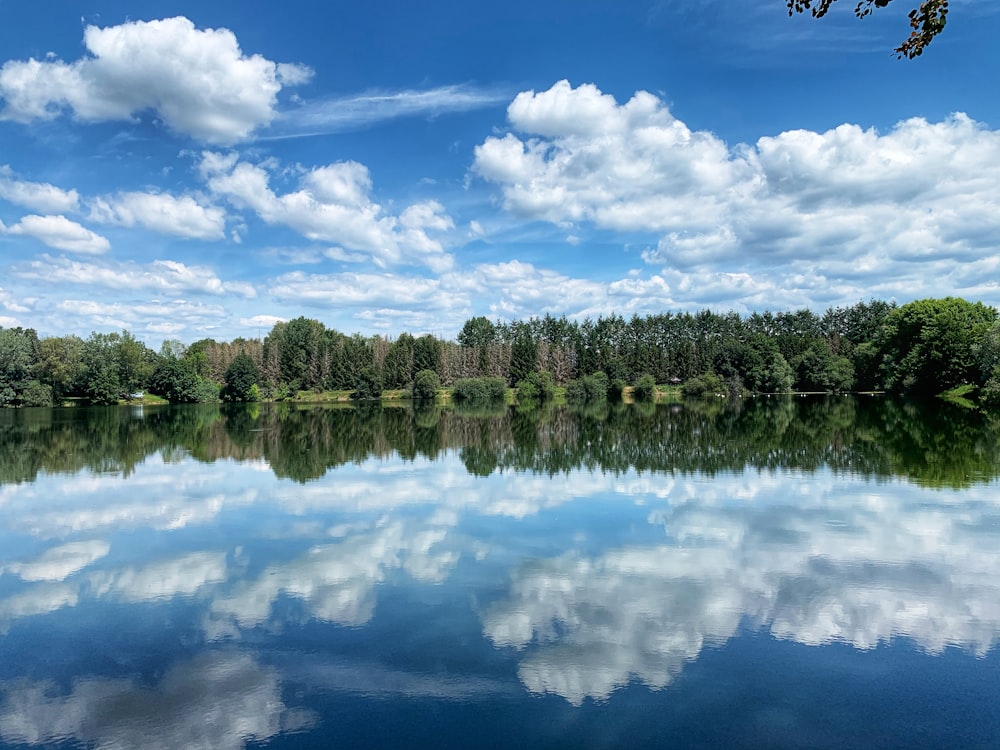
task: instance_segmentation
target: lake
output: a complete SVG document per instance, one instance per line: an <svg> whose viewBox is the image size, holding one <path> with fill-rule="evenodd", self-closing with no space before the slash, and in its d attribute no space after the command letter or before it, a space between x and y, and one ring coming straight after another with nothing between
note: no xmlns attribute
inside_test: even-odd
<svg viewBox="0 0 1000 750"><path fill-rule="evenodd" d="M925 407L876 396L771 398L543 411L306 407L286 404L0 411L0 747L193 748L291 747L522 748L997 748L1000 744L1000 421L936 402Z"/></svg>

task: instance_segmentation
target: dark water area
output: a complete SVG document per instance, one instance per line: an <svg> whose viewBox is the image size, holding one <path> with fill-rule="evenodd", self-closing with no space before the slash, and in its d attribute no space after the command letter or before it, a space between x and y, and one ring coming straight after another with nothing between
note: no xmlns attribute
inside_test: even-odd
<svg viewBox="0 0 1000 750"><path fill-rule="evenodd" d="M355 747L1000 748L1000 421L938 402L922 406L880 397L829 396L535 411L305 407L290 404L0 411L0 748L47 747L144 748Z"/></svg>

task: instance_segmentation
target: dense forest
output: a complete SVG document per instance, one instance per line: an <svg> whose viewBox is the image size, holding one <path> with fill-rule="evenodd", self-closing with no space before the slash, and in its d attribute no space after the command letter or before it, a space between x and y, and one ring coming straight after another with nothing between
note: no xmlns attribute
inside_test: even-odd
<svg viewBox="0 0 1000 750"><path fill-rule="evenodd" d="M147 391L175 403L284 400L305 391L345 391L360 399L376 398L386 390L410 390L415 395L433 395L441 385L472 397L488 397L512 385L524 396L544 395L555 386L565 386L568 399L586 400L620 393L626 385L638 386L638 393L651 394L652 384L680 384L686 393L736 394L799 391L838 392L880 390L923 396L951 392L994 408L1000 405L1000 318L995 308L954 298L920 300L903 305L875 300L829 309L821 316L807 310L771 313L667 313L627 319L617 315L577 321L549 316L498 323L481 316L468 320L454 341L403 333L395 338L344 334L306 317L277 323L264 339L200 340L187 345L168 339L157 353L128 332L40 338L33 329L0 328L0 406L47 406L78 398L96 404L113 404Z"/></svg>

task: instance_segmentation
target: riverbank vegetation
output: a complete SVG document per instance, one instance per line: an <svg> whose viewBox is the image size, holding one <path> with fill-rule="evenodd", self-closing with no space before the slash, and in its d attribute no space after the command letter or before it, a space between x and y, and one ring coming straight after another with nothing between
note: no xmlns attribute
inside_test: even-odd
<svg viewBox="0 0 1000 750"><path fill-rule="evenodd" d="M822 316L808 310L742 315L732 312L667 313L626 319L619 315L577 321L549 316L522 321L495 322L480 316L467 321L454 341L404 333L395 338L343 334L305 316L276 324L264 339L165 341L157 352L127 332L41 338L32 329L0 328L0 406L60 405L73 398L106 405L154 394L173 403L232 401L332 399L366 400L411 395L416 401L449 397L457 403L515 399L521 403L545 403L558 394L570 403L588 404L629 393L637 400L651 400L665 385L691 396L736 396L750 393L888 391L924 397L960 390L964 401L992 408L1000 407L1000 322L996 308L955 298L921 300L903 305L875 300L827 310Z"/></svg>

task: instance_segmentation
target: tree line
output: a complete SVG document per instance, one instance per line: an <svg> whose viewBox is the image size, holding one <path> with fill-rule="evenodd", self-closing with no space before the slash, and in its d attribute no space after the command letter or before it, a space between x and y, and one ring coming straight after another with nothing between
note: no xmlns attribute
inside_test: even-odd
<svg viewBox="0 0 1000 750"><path fill-rule="evenodd" d="M157 353L128 332L40 338L33 329L0 328L0 406L59 405L72 396L97 404L113 404L148 390L174 403L283 400L305 391L345 391L360 399L376 398L386 390L409 389L432 394L438 386L475 390L469 380L489 379L481 390L492 393L497 383L545 392L562 385L571 393L620 392L625 385L638 385L646 393L651 383L682 385L687 393L716 393L881 390L929 396L953 389L992 406L1000 406L1000 322L996 308L951 297L902 304L875 300L829 309L821 316L809 310L741 314L704 311L625 317L616 314L578 321L549 315L506 323L479 316L466 320L455 341L403 333L397 337L348 335L307 317L277 323L264 339L200 340L187 345L168 339Z"/></svg>

